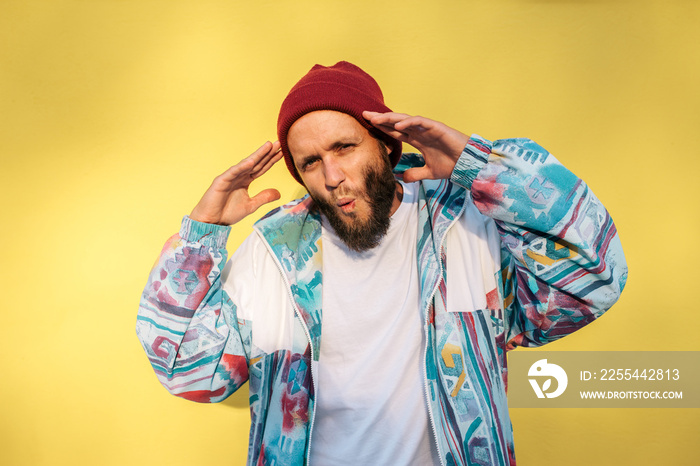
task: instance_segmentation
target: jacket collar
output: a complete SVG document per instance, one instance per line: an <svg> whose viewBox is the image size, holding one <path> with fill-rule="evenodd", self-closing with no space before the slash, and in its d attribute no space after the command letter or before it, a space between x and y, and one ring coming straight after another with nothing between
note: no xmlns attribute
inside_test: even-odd
<svg viewBox="0 0 700 466"><path fill-rule="evenodd" d="M417 253L421 287L421 310L426 313L431 303L435 288L440 283L445 284L444 280L446 272L442 255L442 248L445 237L449 229L464 211L467 194L467 190L447 180L423 180L420 185L419 196L419 228L417 246ZM395 170L398 178L403 178L403 173L409 168L425 165L422 155L414 153L404 153Z"/></svg>
<svg viewBox="0 0 700 466"><path fill-rule="evenodd" d="M321 324L322 284L321 222L320 215L313 205L312 199L308 195L272 211L255 223L254 227L264 238L290 288L295 305L308 331L313 351L312 358L317 361L320 348Z"/></svg>

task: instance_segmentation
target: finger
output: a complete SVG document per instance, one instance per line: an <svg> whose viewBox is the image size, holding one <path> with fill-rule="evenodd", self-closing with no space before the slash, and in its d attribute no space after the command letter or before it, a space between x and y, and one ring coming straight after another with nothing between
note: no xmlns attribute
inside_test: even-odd
<svg viewBox="0 0 700 466"><path fill-rule="evenodd" d="M261 176L265 173L275 164L282 159L283 155L281 151L278 151L271 156L264 165L257 169L255 169L251 172L251 176L257 178Z"/></svg>
<svg viewBox="0 0 700 466"><path fill-rule="evenodd" d="M410 142L406 137L410 137L404 129L403 127L406 120L415 121L420 121L421 117L414 117L407 114L392 112L383 113L367 111L363 111L363 116L374 126L390 136L403 142Z"/></svg>
<svg viewBox="0 0 700 466"><path fill-rule="evenodd" d="M251 171L253 175L254 174L261 170L264 166L268 165L269 161L277 155L278 155L280 149L280 145L277 140L272 146L267 154L263 155L256 164Z"/></svg>
<svg viewBox="0 0 700 466"><path fill-rule="evenodd" d="M391 126L379 125L375 125L375 127L383 132L388 135L396 139L406 142L407 135L406 134L396 130Z"/></svg>
<svg viewBox="0 0 700 466"><path fill-rule="evenodd" d="M402 120L395 125L395 129L399 131L405 132L418 131L423 132L433 128L434 126L434 121L420 116L413 116Z"/></svg>
<svg viewBox="0 0 700 466"><path fill-rule="evenodd" d="M220 175L221 179L229 182L254 169L254 168L261 158L268 154L274 144L268 141L250 155L242 160L237 164L230 167L230 168Z"/></svg>
<svg viewBox="0 0 700 466"><path fill-rule="evenodd" d="M362 115L369 120L372 125L393 137L402 141L412 144L414 138L419 137L424 133L436 127L436 121L420 116L413 116L401 113L392 112L382 113L366 111Z"/></svg>
<svg viewBox="0 0 700 466"><path fill-rule="evenodd" d="M251 213L258 209L261 206L267 203L273 202L281 198L280 191L270 188L272 189L266 189L251 198L251 206L252 208Z"/></svg>
<svg viewBox="0 0 700 466"><path fill-rule="evenodd" d="M435 179L434 175L431 169L426 166L421 167L417 167L411 168L405 171L403 175L403 180L408 183L426 179Z"/></svg>
<svg viewBox="0 0 700 466"><path fill-rule="evenodd" d="M273 148L276 145L268 141L244 160L251 159L255 162L254 163L253 168L259 164L267 157L272 153L274 153Z"/></svg>
<svg viewBox="0 0 700 466"><path fill-rule="evenodd" d="M247 158L232 166L224 172L218 177L222 180L228 182L233 181L244 173L249 172L253 168L254 164L254 160Z"/></svg>
<svg viewBox="0 0 700 466"><path fill-rule="evenodd" d="M410 115L394 112L388 112L384 113L365 111L362 116L370 121L373 125L379 125L388 124L393 125L405 119L410 117Z"/></svg>

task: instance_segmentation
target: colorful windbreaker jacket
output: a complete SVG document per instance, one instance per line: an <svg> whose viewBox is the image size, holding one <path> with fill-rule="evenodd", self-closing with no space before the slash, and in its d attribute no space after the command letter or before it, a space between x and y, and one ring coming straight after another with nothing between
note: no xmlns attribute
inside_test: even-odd
<svg viewBox="0 0 700 466"><path fill-rule="evenodd" d="M444 465L514 465L513 436L507 405L507 351L517 346L538 346L570 334L600 316L617 300L626 282L627 268L616 229L608 213L587 186L544 149L529 139L488 140L473 135L460 157L450 180L424 180L419 191L419 226L417 252L426 345L424 363L426 400L440 457ZM136 332L160 381L171 393L197 402L219 402L249 381L251 419L248 464L307 465L313 433L315 394L319 390L315 380L321 343L323 278L320 216L308 196L270 212L255 224L256 249L272 267L253 265L256 282L264 285L255 297L247 287L233 291L222 284L222 273L247 274L245 265L224 271L227 258L226 243L230 227L197 223L186 217L179 233L168 240L142 294ZM484 308L452 313L447 308L447 260L455 260L446 249L445 238L470 203L495 227L496 247L500 249L493 291L486 293ZM396 172L423 162L418 154L405 154ZM245 302L255 299L277 304L254 311L265 315L252 315Z"/></svg>

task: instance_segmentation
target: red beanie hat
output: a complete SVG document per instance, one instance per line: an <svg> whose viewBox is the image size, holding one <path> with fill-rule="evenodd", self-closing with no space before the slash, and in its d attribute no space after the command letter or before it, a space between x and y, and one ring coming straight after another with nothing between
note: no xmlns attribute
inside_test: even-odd
<svg viewBox="0 0 700 466"><path fill-rule="evenodd" d="M384 103L383 95L376 81L360 68L346 61L341 61L330 67L315 65L291 90L282 104L278 119L277 130L282 152L289 171L298 182L303 184L293 162L287 143L287 134L294 122L307 113L319 110L335 110L352 116L376 138L385 142L390 150L389 156L392 166L396 166L401 156L402 150L402 143L372 126L362 115L362 111L387 112L391 111Z"/></svg>

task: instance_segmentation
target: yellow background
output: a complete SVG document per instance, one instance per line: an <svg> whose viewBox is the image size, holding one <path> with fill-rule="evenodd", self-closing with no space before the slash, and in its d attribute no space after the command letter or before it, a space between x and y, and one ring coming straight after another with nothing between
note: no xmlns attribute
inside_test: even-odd
<svg viewBox="0 0 700 466"><path fill-rule="evenodd" d="M698 323L698 273L700 106L700 6L696 1L497 0L487 1L311 1L3 0L0 4L0 135L2 211L1 243L2 333L0 340L0 463L10 465L157 465L242 464L246 455L249 419L246 388L219 405L200 405L172 397L159 385L136 338L134 324L141 289L164 240L177 229L214 176L275 136L276 111L290 87L315 63L331 64L344 58L363 67L381 83L390 108L423 115L488 138L529 137L539 142L590 185L615 218L630 265L629 283L620 302L597 323L547 348L555 350L696 350ZM686 464L697 460L700 417L697 410L665 409L511 410L519 465L589 465ZM285 202L302 193L280 163L256 187L278 186ZM235 229L229 245L233 250L250 230L251 218Z"/></svg>

